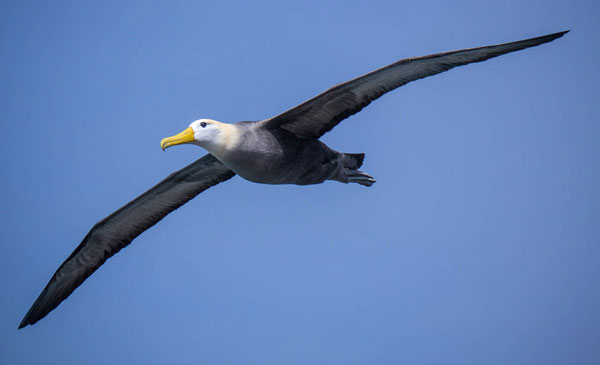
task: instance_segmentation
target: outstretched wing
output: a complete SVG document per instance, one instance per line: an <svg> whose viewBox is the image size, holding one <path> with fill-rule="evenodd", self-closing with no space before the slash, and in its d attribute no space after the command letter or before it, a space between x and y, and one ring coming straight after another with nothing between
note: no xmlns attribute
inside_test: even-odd
<svg viewBox="0 0 600 365"><path fill-rule="evenodd" d="M453 68L475 62L480 62L501 55L546 43L563 36L567 31L557 33L515 42L476 48L466 49L413 58L404 59L392 64L335 86L307 101L275 117L265 121L265 127L270 128L283 128L299 137L310 138L318 138L332 129L344 119L360 111L371 102L384 94L409 82L437 74Z"/></svg>
<svg viewBox="0 0 600 365"><path fill-rule="evenodd" d="M58 269L25 316L19 326L21 328L37 322L55 308L65 299L87 278L107 260L143 232L158 222L168 214L184 204L200 193L209 188L232 177L236 174L209 153L195 162L174 173L138 197L104 219L96 223L80 244Z"/></svg>

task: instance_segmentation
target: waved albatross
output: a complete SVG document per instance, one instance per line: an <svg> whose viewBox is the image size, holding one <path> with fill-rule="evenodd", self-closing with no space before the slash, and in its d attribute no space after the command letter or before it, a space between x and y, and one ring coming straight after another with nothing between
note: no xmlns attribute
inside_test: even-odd
<svg viewBox="0 0 600 365"><path fill-rule="evenodd" d="M195 120L181 134L161 140L162 149L182 143L196 144L210 152L195 162L174 173L138 197L104 219L96 223L80 244L57 270L21 322L19 328L35 323L52 311L104 262L161 219L205 190L231 178L237 174L248 181L270 184L317 184L329 180L371 186L375 181L371 176L358 170L362 165L364 154L341 153L331 149L318 139L346 118L354 114L387 92L413 81L443 72L455 67L485 60L504 54L539 45L561 37L569 31L557 33L515 42L435 54L422 57L405 59L335 86L307 101L275 117L261 121L227 124L208 119Z"/></svg>

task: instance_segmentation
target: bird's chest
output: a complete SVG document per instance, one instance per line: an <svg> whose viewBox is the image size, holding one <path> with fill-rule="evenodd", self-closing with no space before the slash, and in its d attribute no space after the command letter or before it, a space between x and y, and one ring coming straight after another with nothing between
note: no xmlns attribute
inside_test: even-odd
<svg viewBox="0 0 600 365"><path fill-rule="evenodd" d="M242 144L234 151L228 154L221 159L223 163L240 176L247 180L260 183L281 183L282 174L286 169L286 164L291 161L286 161L286 152L282 146L275 141L262 139L262 140Z"/></svg>

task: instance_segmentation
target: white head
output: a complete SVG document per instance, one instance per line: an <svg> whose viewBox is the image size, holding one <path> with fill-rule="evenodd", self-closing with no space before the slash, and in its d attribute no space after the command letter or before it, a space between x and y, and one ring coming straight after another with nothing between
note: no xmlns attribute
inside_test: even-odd
<svg viewBox="0 0 600 365"><path fill-rule="evenodd" d="M236 128L232 125L223 123L210 119L200 119L193 122L182 132L172 137L164 138L161 142L161 147L164 151L167 148L175 145L188 143L198 145L204 148L214 154L218 154L230 148L237 138Z"/></svg>

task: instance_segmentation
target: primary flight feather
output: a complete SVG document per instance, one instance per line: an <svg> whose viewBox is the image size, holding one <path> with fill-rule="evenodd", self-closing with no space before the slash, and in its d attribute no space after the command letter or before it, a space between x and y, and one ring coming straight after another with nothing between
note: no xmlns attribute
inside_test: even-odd
<svg viewBox="0 0 600 365"><path fill-rule="evenodd" d="M231 178L237 174L248 181L270 184L294 184L303 185L316 184L328 180L371 186L376 181L369 175L359 170L365 154L342 153L329 148L318 139L346 118L360 111L371 102L384 94L409 82L440 73L455 67L485 60L504 54L549 42L564 35L567 31L529 39L497 45L440 53L422 57L405 59L335 86L307 101L275 117L260 121L228 124L208 119L196 120L180 134L161 140L162 149L184 143L196 144L206 149L209 153L195 162L174 173L126 205L94 225L79 245L57 270L21 322L19 328L35 323L52 311L104 262L161 219L205 190Z"/></svg>

